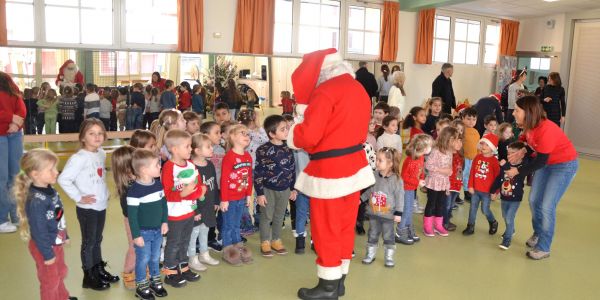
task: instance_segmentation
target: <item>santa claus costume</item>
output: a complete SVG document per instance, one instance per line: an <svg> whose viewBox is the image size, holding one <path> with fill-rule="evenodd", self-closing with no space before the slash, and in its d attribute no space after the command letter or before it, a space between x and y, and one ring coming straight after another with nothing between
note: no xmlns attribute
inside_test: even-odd
<svg viewBox="0 0 600 300"><path fill-rule="evenodd" d="M59 69L59 73L57 75L55 83L59 88L62 94L62 89L66 86L74 87L78 83L82 85L85 85L84 79L83 75L73 60L67 59Z"/></svg>
<svg viewBox="0 0 600 300"><path fill-rule="evenodd" d="M365 141L370 119L370 99L363 87L353 77L354 72L349 64L343 61L335 49L326 49L304 55L302 62L291 76L297 103L298 122L291 128L287 143L292 148L306 150L311 160L296 180L295 188L310 197L311 232L317 257L318 285L312 289L302 288L297 292L300 299L336 299L345 293L344 280L348 272L354 244L354 228L358 211L360 190L374 184L375 180L372 170L368 164L362 145Z"/></svg>

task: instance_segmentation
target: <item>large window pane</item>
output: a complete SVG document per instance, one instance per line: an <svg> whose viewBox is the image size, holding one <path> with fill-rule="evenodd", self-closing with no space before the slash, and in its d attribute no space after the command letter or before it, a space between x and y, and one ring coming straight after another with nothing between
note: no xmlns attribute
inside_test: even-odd
<svg viewBox="0 0 600 300"><path fill-rule="evenodd" d="M464 42L460 42L456 41L454 44L453 53L453 62L456 63L465 63L466 51L466 43Z"/></svg>
<svg viewBox="0 0 600 300"><path fill-rule="evenodd" d="M44 0L44 3L47 5L54 5L69 6L78 7L79 5L79 0Z"/></svg>
<svg viewBox="0 0 600 300"><path fill-rule="evenodd" d="M291 0L276 0L275 5L275 22L278 23L292 23L293 15L293 4Z"/></svg>
<svg viewBox="0 0 600 300"><path fill-rule="evenodd" d="M81 0L81 7L87 7L108 9L112 9L113 0Z"/></svg>
<svg viewBox="0 0 600 300"><path fill-rule="evenodd" d="M435 39L434 42L433 60L437 62L448 62L449 45L449 41L445 40Z"/></svg>
<svg viewBox="0 0 600 300"><path fill-rule="evenodd" d="M486 30L486 38L485 43L488 44L498 44L500 39L500 27L497 25L487 25Z"/></svg>
<svg viewBox="0 0 600 300"><path fill-rule="evenodd" d="M436 38L440 38L449 39L450 31L450 18L442 16L438 16L436 17L435 26L435 36Z"/></svg>
<svg viewBox="0 0 600 300"><path fill-rule="evenodd" d="M321 26L334 27L340 27L339 17L340 11L340 6L339 2L335 1L326 1L331 3L326 5L324 4L321 5Z"/></svg>
<svg viewBox="0 0 600 300"><path fill-rule="evenodd" d="M10 3L6 3L6 16L7 36L8 40L27 41L33 41L34 39L33 5L31 4ZM22 22L25 20L30 20L27 22Z"/></svg>
<svg viewBox="0 0 600 300"><path fill-rule="evenodd" d="M65 43L80 43L79 30L80 26L79 21L79 9L75 8L54 7L48 6L45 9L45 16L46 24L45 28L46 32L46 41L50 42Z"/></svg>
<svg viewBox="0 0 600 300"><path fill-rule="evenodd" d="M130 0L126 0L126 42L131 43L158 44L177 44L177 16L176 11L177 7L176 0L156 0L152 1Z"/></svg>
<svg viewBox="0 0 600 300"><path fill-rule="evenodd" d="M375 31L379 32L381 27L381 9L366 8L365 29L371 31Z"/></svg>
<svg viewBox="0 0 600 300"><path fill-rule="evenodd" d="M468 41L473 42L479 42L480 34L480 27L479 22L473 22L471 21L468 26Z"/></svg>
<svg viewBox="0 0 600 300"><path fill-rule="evenodd" d="M540 64L539 69L542 70L549 70L550 68L550 62L551 62L550 58L541 58L540 60Z"/></svg>
<svg viewBox="0 0 600 300"><path fill-rule="evenodd" d="M321 28L320 33L320 48L318 49L334 48L338 49L339 34L339 30L337 29Z"/></svg>
<svg viewBox="0 0 600 300"><path fill-rule="evenodd" d="M320 21L320 5L318 4L301 2L300 13L300 24L307 25L313 25L318 26Z"/></svg>
<svg viewBox="0 0 600 300"><path fill-rule="evenodd" d="M363 30L365 26L365 9L366 8L362 7L351 6L349 9L348 24L348 28L350 29L354 29Z"/></svg>
<svg viewBox="0 0 600 300"><path fill-rule="evenodd" d="M365 35L365 45L364 54L371 55L377 55L379 54L380 44L380 35L381 34L377 33L366 32Z"/></svg>
<svg viewBox="0 0 600 300"><path fill-rule="evenodd" d="M531 58L530 63L530 68L536 70L540 69L540 58Z"/></svg>
<svg viewBox="0 0 600 300"><path fill-rule="evenodd" d="M35 68L36 58L35 49L31 48L14 48L0 47L0 71L14 75L28 75L32 76L35 75Z"/></svg>
<svg viewBox="0 0 600 300"><path fill-rule="evenodd" d="M305 53L313 51L319 49L319 40L315 37L319 37L319 31L318 27L300 26L299 31L299 39L300 43L298 44L300 53Z"/></svg>
<svg viewBox="0 0 600 300"><path fill-rule="evenodd" d="M479 44L469 43L467 44L466 55L466 63L469 64L478 64L479 48Z"/></svg>
<svg viewBox="0 0 600 300"><path fill-rule="evenodd" d="M85 44L112 44L113 23L112 12L111 10L81 9L81 15L82 19L81 26L81 42Z"/></svg>
<svg viewBox="0 0 600 300"><path fill-rule="evenodd" d="M486 44L485 49L484 63L489 64L495 64L497 60L498 52L498 46L496 45L487 45Z"/></svg>
<svg viewBox="0 0 600 300"><path fill-rule="evenodd" d="M274 52L281 52L290 53L292 50L292 24L275 24L274 33Z"/></svg>
<svg viewBox="0 0 600 300"><path fill-rule="evenodd" d="M468 40L467 39L468 26L466 22L466 20L458 19L457 19L455 23L455 27L454 36L455 40L464 41Z"/></svg>
<svg viewBox="0 0 600 300"><path fill-rule="evenodd" d="M364 32L362 31L349 31L348 34L348 52L353 53L363 53L364 37Z"/></svg>

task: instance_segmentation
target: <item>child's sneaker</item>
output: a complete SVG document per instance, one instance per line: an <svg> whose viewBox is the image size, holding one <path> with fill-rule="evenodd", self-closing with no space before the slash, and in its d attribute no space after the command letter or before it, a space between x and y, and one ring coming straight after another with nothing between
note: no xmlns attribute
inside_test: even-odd
<svg viewBox="0 0 600 300"><path fill-rule="evenodd" d="M240 266L242 263L240 252L234 245L229 245L223 248L223 260L233 266Z"/></svg>
<svg viewBox="0 0 600 300"><path fill-rule="evenodd" d="M499 246L500 248L504 250L508 250L511 244L511 243L510 239L503 238L502 242Z"/></svg>
<svg viewBox="0 0 600 300"><path fill-rule="evenodd" d="M189 261L188 263L189 267L193 269L194 270L202 272L202 271L206 271L207 267L202 264L199 260L199 257L196 255L189 257Z"/></svg>
<svg viewBox="0 0 600 300"><path fill-rule="evenodd" d="M538 236L534 235L533 235L526 241L526 245L531 248L534 248L537 244L539 239Z"/></svg>
<svg viewBox="0 0 600 300"><path fill-rule="evenodd" d="M187 281L191 282L195 282L201 279L200 275L192 271L189 266L188 263L181 263L179 266L179 270L183 278Z"/></svg>
<svg viewBox="0 0 600 300"><path fill-rule="evenodd" d="M277 240L271 241L271 247L275 252L276 253L280 255L284 255L288 253L281 240L279 239Z"/></svg>
<svg viewBox="0 0 600 300"><path fill-rule="evenodd" d="M179 271L177 267L172 267L174 268L166 268L162 270L164 270L165 278L165 283L170 285L173 287L177 288L185 286L187 282L186 280Z"/></svg>
<svg viewBox="0 0 600 300"><path fill-rule="evenodd" d="M166 297L168 294L162 283L160 276L156 276L156 277L150 279L150 288L155 297Z"/></svg>
<svg viewBox="0 0 600 300"><path fill-rule="evenodd" d="M497 231L498 227L498 222L495 220L491 222L489 222L489 233L490 235L494 235Z"/></svg>
<svg viewBox="0 0 600 300"><path fill-rule="evenodd" d="M6 222L1 224L0 225L0 233L10 233L15 232L17 231L17 227L11 223L10 222Z"/></svg>
<svg viewBox="0 0 600 300"><path fill-rule="evenodd" d="M146 281L137 284L136 292L135 293L135 297L138 298L145 300L154 300L155 298L150 288L148 281Z"/></svg>
<svg viewBox="0 0 600 300"><path fill-rule="evenodd" d="M264 257L273 257L273 253L271 249L271 245L270 241L264 241L262 242L261 243L261 255Z"/></svg>

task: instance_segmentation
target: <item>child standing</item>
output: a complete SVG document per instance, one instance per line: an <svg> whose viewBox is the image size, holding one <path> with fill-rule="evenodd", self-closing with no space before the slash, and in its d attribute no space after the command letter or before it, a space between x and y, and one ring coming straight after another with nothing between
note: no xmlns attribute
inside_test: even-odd
<svg viewBox="0 0 600 300"><path fill-rule="evenodd" d="M100 102L100 98L96 91L96 85L89 82L86 86L86 91L87 95L85 96L84 103L84 114L85 118L95 118L99 119Z"/></svg>
<svg viewBox="0 0 600 300"><path fill-rule="evenodd" d="M193 135L199 132L201 123L202 121L199 115L196 113L192 111L187 111L183 113L183 117L186 123L186 127L185 130L191 135Z"/></svg>
<svg viewBox="0 0 600 300"><path fill-rule="evenodd" d="M20 230L22 238L29 241L28 248L36 264L37 276L40 282L40 299L45 300L52 300L77 299L70 296L64 284L64 280L67 274L67 268L64 258L64 250L62 245L70 241L66 231L66 225L63 206L59 195L52 186L56 181L58 174L56 167L58 162L58 157L51 151L44 149L34 149L27 152L21 159L20 166L23 172L16 177L13 191L17 202L17 209L20 220Z"/></svg>
<svg viewBox="0 0 600 300"><path fill-rule="evenodd" d="M120 277L112 275L105 270L106 263L102 258L101 247L102 237L106 216L107 201L109 196L106 180L105 164L106 154L101 147L106 138L106 133L103 123L95 118L90 118L83 121L79 134L79 140L82 148L75 154L70 157L58 179L59 184L68 196L76 202L77 219L80 225L82 241L81 250L81 257L84 273L83 288L90 288L96 290L103 290L110 287L110 283L118 282Z"/></svg>
<svg viewBox="0 0 600 300"><path fill-rule="evenodd" d="M425 163L425 167L428 172L425 180L427 189L427 203L425 209L423 222L424 232L425 235L431 237L436 233L442 236L448 236L448 232L443 225L443 216L447 197L450 193L450 182L449 177L452 173L452 147L460 137L457 130L451 127L447 127L440 132L436 142L436 146L428 157Z"/></svg>
<svg viewBox="0 0 600 300"><path fill-rule="evenodd" d="M109 128L110 124L110 114L112 109L112 105L111 101L106 98L104 92L98 95L100 96L100 101L99 116L105 127L105 128Z"/></svg>
<svg viewBox="0 0 600 300"><path fill-rule="evenodd" d="M485 130L484 135L490 133L495 134L498 126L498 122L495 116L493 115L489 115L484 118L484 124Z"/></svg>
<svg viewBox="0 0 600 300"><path fill-rule="evenodd" d="M209 253L208 248L208 239L209 229L216 226L216 217L215 212L218 208L220 201L220 197L217 182L215 167L208 159L213 155L213 146L208 136L199 133L192 136L192 160L198 171L202 177L202 182L206 185L207 189L204 200L199 202L196 210L197 214L200 218L194 222L194 229L193 229L188 250L188 255L190 258L190 266L195 269L201 271L206 270L205 264L213 266L219 264L219 261L212 258ZM197 241L199 246L199 252L196 256L196 245Z"/></svg>
<svg viewBox="0 0 600 300"><path fill-rule="evenodd" d="M468 184L469 191L472 195L471 204L468 221L467 228L463 231L463 235L473 235L479 203L482 202L482 211L486 217L489 223L489 234L492 235L497 232L498 223L490 209L490 204L491 200L490 193L491 188L494 181L500 172L500 167L497 159L494 155L497 149L498 139L494 134L485 134L479 143L479 148L481 153L477 155L473 161L473 165L471 169Z"/></svg>
<svg viewBox="0 0 600 300"><path fill-rule="evenodd" d="M465 200L469 202L471 199L471 194L468 187L470 172L473 160L477 154L477 151L480 137L479 133L475 127L477 120L477 111L471 107L467 107L461 112L461 116L464 126L464 134L463 147L464 157L463 180L463 185Z"/></svg>
<svg viewBox="0 0 600 300"><path fill-rule="evenodd" d="M133 85L131 94L130 95L130 117L128 129L131 130L144 128L143 123L143 118L146 105L146 101L143 93L142 92L143 88L142 84L138 82Z"/></svg>
<svg viewBox="0 0 600 300"><path fill-rule="evenodd" d="M186 126L185 120L179 110L165 110L161 112L157 124L159 125L151 129L157 138L157 145L161 159L164 162L170 159L171 155L166 145L165 140L165 135L169 130L174 129L185 130Z"/></svg>
<svg viewBox="0 0 600 300"><path fill-rule="evenodd" d="M443 222L444 227L449 231L456 231L456 225L449 221L452 217L452 210L455 202L460 192L462 185L462 181L463 167L464 161L462 155L461 155L463 144L462 138L452 140L451 148L452 156L452 173L449 178L450 182L450 192L447 197L446 204L444 209ZM460 131L455 127L456 129L460 137Z"/></svg>
<svg viewBox="0 0 600 300"><path fill-rule="evenodd" d="M510 178L503 172L513 168L519 169L523 164L523 160L516 155L512 155L508 162L504 161L501 162L502 166L500 172L491 189L491 192L495 192L499 190L501 201L502 216L503 216L506 226L506 230L502 236L503 240L499 246L501 249L508 250L511 244L512 236L515 234L514 225L515 216L524 195L524 181L527 175L519 173L515 177ZM512 142L508 147L508 154L514 154L526 148L523 142Z"/></svg>
<svg viewBox="0 0 600 300"><path fill-rule="evenodd" d="M191 89L190 85L188 82L184 81L180 83L180 87L181 91L179 95L179 105L178 109L183 112L188 110L191 107L192 103L191 101L192 97L190 93Z"/></svg>
<svg viewBox="0 0 600 300"><path fill-rule="evenodd" d="M254 111L255 105L259 103L259 101L258 97L256 93L253 89L250 89L246 91L247 100L246 104L247 110Z"/></svg>
<svg viewBox="0 0 600 300"><path fill-rule="evenodd" d="M192 107L192 111L204 117L206 117L205 110L205 102L204 100L206 95L205 94L203 90L203 88L200 84L196 84L193 86L192 93L192 101L191 99Z"/></svg>
<svg viewBox="0 0 600 300"><path fill-rule="evenodd" d="M376 125L375 126L375 131L376 133L381 126L383 121L383 120L390 112L390 108L388 104L384 102L379 102L374 106L373 113L373 117L375 120Z"/></svg>
<svg viewBox="0 0 600 300"><path fill-rule="evenodd" d="M426 133L422 129L427 117L423 108L418 106L416 106L410 109L408 116L407 114L402 125L402 129L410 129L410 139L417 134Z"/></svg>
<svg viewBox="0 0 600 300"><path fill-rule="evenodd" d="M148 125L149 123L150 127L154 120L157 120L159 116L161 109L161 107L159 99L160 98L159 93L159 89L157 88L152 88L150 94L149 100L147 100L148 104L149 115L148 120Z"/></svg>
<svg viewBox="0 0 600 300"><path fill-rule="evenodd" d="M56 134L56 126L58 111L58 101L56 91L53 89L49 89L46 93L44 98L37 102L38 108L42 108L44 112L44 120L46 128L45 133L48 134Z"/></svg>
<svg viewBox="0 0 600 300"><path fill-rule="evenodd" d="M63 88L63 94L59 102L58 106L61 117L62 128L60 130L61 133L73 133L78 132L77 123L75 114L77 110L77 102L74 96L74 92L72 87L67 86Z"/></svg>
<svg viewBox="0 0 600 300"><path fill-rule="evenodd" d="M401 154L394 148L388 147L384 147L377 151L375 178L375 184L368 188L366 192L362 194L362 201L368 201L367 210L367 215L369 215L369 225L366 255L362 262L364 264L371 264L375 258L379 236L382 235L384 243L384 263L385 267L394 267L395 264L394 259L395 246L394 235L394 223L399 223L403 217L404 197L403 183L400 174L400 166Z"/></svg>
<svg viewBox="0 0 600 300"><path fill-rule="evenodd" d="M174 82L171 80L166 80L165 86L165 90L162 93L160 97L160 102L162 111L163 110L167 110L176 108L177 101L176 98L175 94L173 91L175 87L174 86Z"/></svg>
<svg viewBox="0 0 600 300"><path fill-rule="evenodd" d="M289 91L283 91L280 93L282 109L282 114L288 114L293 115L295 102L294 101L291 97L291 95Z"/></svg>
<svg viewBox="0 0 600 300"><path fill-rule="evenodd" d="M136 254L135 271L136 291L135 296L144 299L154 299L154 295L161 298L168 295L161 282L159 264L162 236L168 233L169 229L167 222L168 209L164 196L162 184L158 178L161 174L160 160L156 154L146 149L138 149L133 153L132 162L132 167L135 173L136 179L131 185L127 193L127 207L130 227ZM146 269L150 276L150 283L147 278Z"/></svg>
<svg viewBox="0 0 600 300"><path fill-rule="evenodd" d="M401 171L401 176L404 183L404 198L403 217L396 229L396 242L407 245L411 245L421 239L416 235L412 221L413 208L416 197L417 188L425 185L424 157L430 153L432 149L433 140L430 135L422 134L418 134L413 137L407 147L406 152L407 157L404 160Z"/></svg>
<svg viewBox="0 0 600 300"><path fill-rule="evenodd" d="M496 131L496 135L498 136L498 160L500 161L505 160L506 162L508 153L507 152L507 148L514 140L514 136L511 124L506 122L499 125Z"/></svg>
<svg viewBox="0 0 600 300"><path fill-rule="evenodd" d="M214 119L219 125L226 121L230 121L231 120L230 109L226 102L220 102L215 105L214 112Z"/></svg>
<svg viewBox="0 0 600 300"><path fill-rule="evenodd" d="M287 251L280 238L281 231L288 200L295 200L298 193L294 190L295 176L295 166L292 150L284 143L289 131L285 119L279 115L271 115L264 120L264 127L268 133L270 141L258 147L256 154L256 164L254 174L254 185L257 195L257 202L260 207L260 224L261 254L265 257L273 257L273 249L276 254L285 255Z"/></svg>
<svg viewBox="0 0 600 300"><path fill-rule="evenodd" d="M402 153L402 141L400 135L397 134L398 130L398 119L394 117L390 116L385 116L382 122L382 127L379 128L378 133L377 144L377 148L380 149L384 147L390 147L395 148L398 153Z"/></svg>
<svg viewBox="0 0 600 300"><path fill-rule="evenodd" d="M193 163L189 161L191 153L191 136L185 131L178 129L172 129L167 132L164 139L165 145L172 157L164 165L162 172L163 185L168 207L168 223L169 229L164 254L164 271L166 275L165 282L174 287L182 287L187 281L194 282L200 279L199 275L189 269L187 251L194 223L195 210L197 206L197 199L202 198L206 190Z"/></svg>
<svg viewBox="0 0 600 300"><path fill-rule="evenodd" d="M436 133L436 126L437 122L440 118L442 110L442 99L439 97L432 97L427 102L427 106L429 109L428 114L426 118L426 121L423 126L423 131L426 133L435 137Z"/></svg>
<svg viewBox="0 0 600 300"><path fill-rule="evenodd" d="M251 252L241 241L240 228L243 209L252 204L252 190L250 185L252 182L252 159L249 153L244 150L249 144L248 129L242 124L232 126L229 138L232 147L223 158L221 180L220 178L221 196L220 208L223 213L223 229L222 233L223 241L223 259L227 262L235 266L241 265L241 263L250 263L253 261Z"/></svg>

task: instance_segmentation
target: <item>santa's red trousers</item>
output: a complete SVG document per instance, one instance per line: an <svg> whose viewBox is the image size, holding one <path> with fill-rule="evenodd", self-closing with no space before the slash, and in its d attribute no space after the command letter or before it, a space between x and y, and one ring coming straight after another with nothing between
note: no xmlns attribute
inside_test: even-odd
<svg viewBox="0 0 600 300"><path fill-rule="evenodd" d="M39 251L34 242L30 239L29 244L29 250L35 261L37 270L37 274L40 284L40 298L43 300L64 300L69 298L69 293L64 284L64 280L67 274L67 267L64 260L64 251L62 246L53 246L55 257L55 262L50 265L45 265L43 256Z"/></svg>
<svg viewBox="0 0 600 300"><path fill-rule="evenodd" d="M360 194L358 191L349 195L340 198L328 199L310 198L310 211L311 233L317 257L318 273L319 278L333 280L341 278L342 274L347 274L350 260L351 261L354 244L356 219L360 200Z"/></svg>

